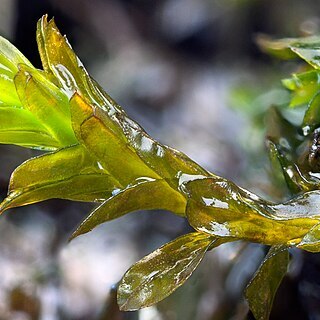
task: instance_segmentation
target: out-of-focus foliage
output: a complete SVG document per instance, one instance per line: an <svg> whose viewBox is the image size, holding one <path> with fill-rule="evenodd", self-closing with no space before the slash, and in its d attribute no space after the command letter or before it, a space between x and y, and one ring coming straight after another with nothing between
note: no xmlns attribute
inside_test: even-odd
<svg viewBox="0 0 320 320"><path fill-rule="evenodd" d="M136 310L158 302L173 292L189 278L207 251L225 242L243 240L273 246L247 288L247 296L251 310L258 319L268 319L275 293L287 269L289 248L295 246L311 252L319 252L320 195L318 185L320 136L319 132L318 97L319 40L315 37L304 39L287 39L278 41L260 40L263 48L284 58L299 57L306 61L312 70L284 81L285 87L292 91L292 98L287 107L308 105L301 126L291 123L282 112L286 106L270 108L267 136L274 170L278 178L282 176L294 198L274 204L204 169L185 155L152 139L136 122L129 118L120 106L91 78L65 38L60 33L53 20L48 22L45 15L38 23L37 39L44 70L36 70L22 54L5 39L0 38L1 83L0 104L0 142L38 149L46 153L22 163L11 175L8 197L0 205L1 212L7 209L54 198L100 203L73 233L72 238L88 232L100 224L136 210L147 209L166 209L187 219L196 232L179 237L142 259L126 273L119 285L118 302L121 310ZM261 290L260 295L253 294L257 287Z"/></svg>
<svg viewBox="0 0 320 320"><path fill-rule="evenodd" d="M268 253L250 282L245 293L247 299L251 310L257 320L268 319L271 311L274 297L281 282L287 271L287 267L289 260L289 254L282 246L272 246ZM263 307L260 306L263 302Z"/></svg>

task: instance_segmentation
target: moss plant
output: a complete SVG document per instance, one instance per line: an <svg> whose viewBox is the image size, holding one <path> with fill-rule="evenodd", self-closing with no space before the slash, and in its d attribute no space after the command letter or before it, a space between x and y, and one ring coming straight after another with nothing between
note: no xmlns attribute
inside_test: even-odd
<svg viewBox="0 0 320 320"><path fill-rule="evenodd" d="M319 173L320 127L320 81L320 38L287 39L275 41L263 39L259 42L265 50L284 58L301 58L306 64L306 71L283 80L283 85L292 93L288 108L304 106L306 111L301 126L294 125L283 116L283 108L272 108L272 122L276 129L268 135L268 146L275 173L285 181L292 196L290 200L280 203L271 203L225 179L206 170L182 153L154 140L91 78L65 38L60 33L53 20L48 21L45 15L37 24L37 41L44 70L38 70L7 40L0 38L0 143L10 144L42 150L43 154L28 160L15 169L10 178L8 195L0 205L1 213L8 209L54 198L93 202L98 205L71 235L71 239L90 231L100 224L136 210L149 209L165 209L186 218L195 231L171 241L142 259L130 268L123 277L118 288L118 303L121 310L134 310L152 305L168 296L188 279L208 251L224 243L240 240L259 243L270 246L269 251L247 288L245 294L252 312L257 319L268 319L276 291L287 270L289 260L288 249L295 247L312 252L320 252L320 178Z"/></svg>

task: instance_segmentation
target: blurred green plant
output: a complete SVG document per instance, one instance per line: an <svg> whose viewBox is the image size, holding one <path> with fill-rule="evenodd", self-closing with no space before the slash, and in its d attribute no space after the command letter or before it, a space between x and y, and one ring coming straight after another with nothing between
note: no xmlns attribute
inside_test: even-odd
<svg viewBox="0 0 320 320"><path fill-rule="evenodd" d="M284 106L270 108L267 135L270 156L276 177L284 181L292 195L291 200L276 204L267 201L227 180L207 171L182 153L155 141L135 122L129 118L120 106L91 78L65 38L60 33L53 20L48 22L45 15L37 24L37 41L44 70L38 70L7 40L0 38L0 142L42 150L43 154L28 160L15 169L10 179L8 195L0 205L1 211L53 198L60 198L78 201L97 202L97 206L72 234L71 239L88 232L100 224L136 210L149 209L165 209L186 218L196 231L182 236L163 246L133 265L122 278L118 288L118 303L121 310L134 310L152 305L168 296L188 279L208 251L224 243L239 240L261 243L272 247L246 289L246 298L256 319L268 319L276 291L287 270L289 259L288 249L295 247L314 252L320 252L320 193L319 189L320 149L319 72L320 38L272 40L260 39L261 47L284 58L300 57L309 65L308 70L283 81L284 86L291 91L292 97L286 108L305 106L306 112L301 125L297 126L284 117Z"/></svg>

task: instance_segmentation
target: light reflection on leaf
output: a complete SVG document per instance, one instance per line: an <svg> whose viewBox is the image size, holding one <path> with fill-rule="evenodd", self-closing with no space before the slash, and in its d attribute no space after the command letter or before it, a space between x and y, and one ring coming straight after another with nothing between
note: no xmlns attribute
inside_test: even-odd
<svg viewBox="0 0 320 320"><path fill-rule="evenodd" d="M191 233L180 237L166 244L142 259L131 267L124 276L121 281L118 290L118 302L120 309L126 311L135 310L152 305L163 299L169 295L185 282L191 275L203 258L206 251L216 240L216 245L220 245L222 242L210 236L200 233Z"/></svg>

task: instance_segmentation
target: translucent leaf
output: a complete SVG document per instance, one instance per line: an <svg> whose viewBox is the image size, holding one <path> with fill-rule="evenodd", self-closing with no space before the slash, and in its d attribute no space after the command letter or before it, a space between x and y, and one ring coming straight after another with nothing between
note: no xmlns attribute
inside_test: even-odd
<svg viewBox="0 0 320 320"><path fill-rule="evenodd" d="M309 165L307 162L307 157L301 155L297 150L299 150L304 138L299 132L298 128L285 119L279 111L275 108L272 108L268 111L266 125L267 123L267 139L269 150L269 154L273 168L273 173L279 177L282 174L285 179L288 188L292 194L318 189L319 183L318 179L313 179L308 172ZM281 169L279 173L279 164Z"/></svg>
<svg viewBox="0 0 320 320"><path fill-rule="evenodd" d="M86 118L80 126L80 138L84 143L89 152L96 156L101 165L117 178L123 186L125 186L133 182L138 178L143 177L148 177L157 179L160 177L142 161L132 148L130 148L124 139L113 131L105 122L101 120L102 115L98 118L99 109L88 106L84 100L82 100L80 96L75 95L71 102L71 109L73 114L78 113L81 115L75 115L74 118L81 122L82 113Z"/></svg>
<svg viewBox="0 0 320 320"><path fill-rule="evenodd" d="M77 143L77 140L72 130L68 100L67 96L63 93L42 75L39 71L33 70L23 65L19 65L20 70L15 78L15 82L18 94L23 105L27 109L45 126L49 134L55 137L60 143L60 147L71 145Z"/></svg>
<svg viewBox="0 0 320 320"><path fill-rule="evenodd" d="M119 188L117 181L110 176L106 171L101 169L93 158L89 156L85 149L81 146L77 145L60 150L56 152L43 155L26 161L15 170L12 175L10 181L8 196L3 202L0 209L2 211L10 208L37 202L48 199L57 198L86 201L103 201L110 197L113 190Z"/></svg>
<svg viewBox="0 0 320 320"><path fill-rule="evenodd" d="M80 130L81 125L87 120L91 117L94 116L102 122L104 126L116 136L121 144L127 144L128 141L124 134L123 130L120 126L118 120L113 113L113 115L109 115L107 112L103 111L98 107L94 105L87 103L82 96L77 93L75 93L70 100L70 107L72 122L72 126L75 133L79 141L81 141L85 144L82 138L82 134Z"/></svg>
<svg viewBox="0 0 320 320"><path fill-rule="evenodd" d="M308 130L312 131L320 125L320 94L318 93L317 93L310 102L308 106L308 108L304 116L303 123L303 127L307 127L309 129Z"/></svg>
<svg viewBox="0 0 320 320"><path fill-rule="evenodd" d="M39 51L44 68L50 78L55 77L54 82L58 83L65 91L68 94L69 98L76 92L80 94L88 103L98 106L108 112L109 116L116 112L122 112L122 110L112 98L104 92L101 88L89 75L79 59L75 54L67 40L66 37L63 37L55 24L53 19L47 22L47 16L43 16L38 22L37 29L37 39Z"/></svg>
<svg viewBox="0 0 320 320"><path fill-rule="evenodd" d="M293 40L297 40L295 39L288 38L282 39L273 39L266 35L259 35L256 40L257 43L261 50L265 52L270 55L274 56L278 58L287 60L288 59L292 59L296 58L296 54L293 53L289 47Z"/></svg>
<svg viewBox="0 0 320 320"><path fill-rule="evenodd" d="M126 311L135 310L152 305L160 301L169 295L185 282L199 264L208 248L213 241L217 241L217 245L222 244L218 240L200 233L191 233L180 237L166 244L142 259L130 268L121 280L118 290L118 302L120 309Z"/></svg>
<svg viewBox="0 0 320 320"><path fill-rule="evenodd" d="M178 151L164 145L162 145L153 139L136 123L127 117L123 117L119 121L123 128L123 130L130 144L135 150L141 159L160 176L167 180L170 185L177 190L190 176L207 176L211 175L204 169L181 152Z"/></svg>
<svg viewBox="0 0 320 320"><path fill-rule="evenodd" d="M316 178L312 177L307 173L302 173L298 166L292 161L288 160L281 148L272 142L270 141L268 142L269 148L270 158L274 164L277 160L280 165L282 171L283 177L284 177L288 187L292 194L296 194L300 192L305 192L318 189L320 185L320 180Z"/></svg>
<svg viewBox="0 0 320 320"><path fill-rule="evenodd" d="M47 22L47 16L43 16L41 20L39 20L38 25L37 39L40 55L45 71L52 73L70 98L78 88L81 92L85 92L83 82L80 75L80 67L82 64L73 51L70 45L67 41L65 37L62 36L55 24L53 19Z"/></svg>
<svg viewBox="0 0 320 320"><path fill-rule="evenodd" d="M62 86L67 91L71 93L78 92L82 98L80 99L78 94L74 95L71 100L71 107L74 111L72 116L74 120L79 117L78 113L79 105L84 109L82 99L88 104L98 107L94 111L96 116L105 126L109 132L113 132L118 138L123 140L125 144L130 143L137 153L145 163L161 176L166 178L176 189L178 184L178 179L174 182L171 181L178 173L191 174L208 174L207 172L184 155L176 150L161 145L150 138L135 122L128 118L120 107L91 79L65 39L60 33L52 19L48 24L45 17L39 21L38 28L38 43L45 69L52 72L60 82ZM74 121L74 130L79 132L79 121ZM89 125L89 121L83 125L82 132ZM90 119L91 124L98 121L95 119ZM139 134L134 136L138 130ZM59 46L59 50L55 49Z"/></svg>
<svg viewBox="0 0 320 320"><path fill-rule="evenodd" d="M307 251L313 252L316 253L320 252L320 224L318 224L311 228L310 230L303 238L299 244L296 246Z"/></svg>
<svg viewBox="0 0 320 320"><path fill-rule="evenodd" d="M303 140L303 136L299 132L300 128L299 128L285 119L279 110L274 107L272 107L268 110L266 120L267 130L266 135L267 139L271 141L275 144L281 146L282 149L288 153L291 153L293 157L295 154L296 148L300 145Z"/></svg>
<svg viewBox="0 0 320 320"><path fill-rule="evenodd" d="M28 67L32 67L31 63L27 60L21 52L7 40L0 36L0 64L1 68L9 70L14 74L18 71L18 65L20 64L24 64L30 66Z"/></svg>
<svg viewBox="0 0 320 320"><path fill-rule="evenodd" d="M184 215L185 213L186 200L180 193L176 192L169 187L166 182L162 180L145 179L140 179L136 184L120 191L104 202L91 213L81 224L73 234L71 238L72 239L91 230L102 223L115 219L128 213L139 210L143 210L162 209L171 211L177 214Z"/></svg>
<svg viewBox="0 0 320 320"><path fill-rule="evenodd" d="M16 92L15 86L13 82L14 77L18 71L18 65L22 63L32 68L31 63L24 57L20 51L16 48L7 40L1 37L0 38L0 89L0 103L3 103L7 105L21 106L20 101Z"/></svg>
<svg viewBox="0 0 320 320"><path fill-rule="evenodd" d="M47 27L48 24L47 19L48 15L43 15L41 19L39 19L37 23L36 38L39 52L42 64L44 70L49 76L53 75L52 71L50 69L45 40Z"/></svg>
<svg viewBox="0 0 320 320"><path fill-rule="evenodd" d="M317 37L313 43L306 44L302 43L296 43L293 45L291 45L291 50L294 52L313 67L319 70L320 66L320 39Z"/></svg>
<svg viewBox="0 0 320 320"><path fill-rule="evenodd" d="M257 42L261 49L266 52L279 58L288 59L295 58L297 54L299 56L314 67L319 69L319 56L320 40L319 36L313 36L301 38L290 38L278 39L274 40L264 35L258 37Z"/></svg>
<svg viewBox="0 0 320 320"><path fill-rule="evenodd" d="M281 282L287 271L289 260L288 250L280 246L272 246L264 259L259 268L249 283L246 289L245 294L247 300L250 308L256 320L268 320L272 308L274 297Z"/></svg>
<svg viewBox="0 0 320 320"><path fill-rule="evenodd" d="M226 180L222 179L206 178L208 179L196 180L189 182L186 186L189 196L186 212L189 223L198 231L207 233L216 236L247 240L253 242L257 242L269 245L295 245L299 243L309 230L312 227L319 223L320 217L320 191L311 191L282 204L272 204L261 199L255 195L245 190Z"/></svg>
<svg viewBox="0 0 320 320"><path fill-rule="evenodd" d="M17 94L16 91L15 85L13 80L15 75L10 71L3 69L0 64L0 89L1 87L0 94L0 108L2 104L16 106L21 106L21 103Z"/></svg>
<svg viewBox="0 0 320 320"><path fill-rule="evenodd" d="M21 108L16 108L4 106L0 106L0 116L1 120L0 125L0 143L5 144L13 144L26 147L39 148L43 150L51 150L55 149L59 147L59 142L53 137L48 134L46 128L36 119L33 116L29 111Z"/></svg>
<svg viewBox="0 0 320 320"><path fill-rule="evenodd" d="M310 100L315 96L320 89L320 76L319 71L313 70L306 72L297 74L293 74L292 78L282 80L283 85L292 92L290 103L289 107L295 107L297 106L309 104Z"/></svg>
<svg viewBox="0 0 320 320"><path fill-rule="evenodd" d="M64 37L62 37L52 19L48 24L45 17L38 23L38 43L44 65L46 70L51 70L64 86L68 85L67 91L73 92L77 91L84 97L87 102L93 103L106 112L105 116L97 110L96 115L106 126L120 137L125 134L127 139L147 164L160 175L172 178L180 171L187 174L208 174L207 172L184 155L176 151L165 146L161 146L149 137L145 133L136 123L126 117L123 111L88 75ZM132 139L135 130L139 130L139 135ZM151 147L153 152L144 148ZM80 100L77 98L73 98L73 102ZM119 122L122 126L122 130L119 129ZM65 80L73 75L73 79ZM172 166L167 166L170 161ZM55 50L57 46L61 50ZM177 167L172 170L173 165ZM63 71L61 66L64 66Z"/></svg>

